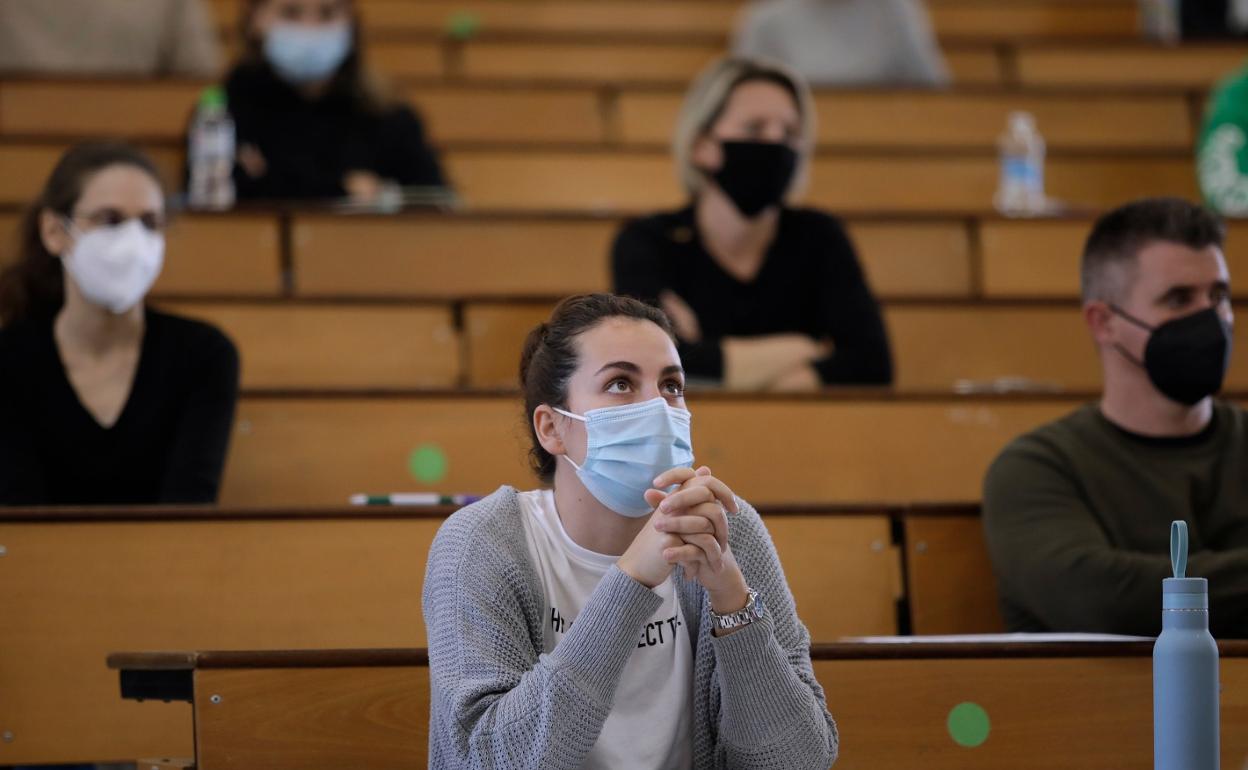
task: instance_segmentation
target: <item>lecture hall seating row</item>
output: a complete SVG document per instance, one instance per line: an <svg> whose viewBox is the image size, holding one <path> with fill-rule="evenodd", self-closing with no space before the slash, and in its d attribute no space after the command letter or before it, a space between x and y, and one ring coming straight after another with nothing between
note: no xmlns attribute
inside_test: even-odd
<svg viewBox="0 0 1248 770"><path fill-rule="evenodd" d="M448 509L194 509L0 510L0 574L7 589L1 593L0 663L0 726L15 739L0 743L0 764L189 755L190 732L181 708L151 709L118 700L115 678L102 667L107 653L124 650L422 647L426 642L419 601L427 549ZM763 513L813 641L830 642L847 635L896 634L902 617L916 633L989 632L1001 629L993 586L975 508L887 508L876 506L767 510Z"/></svg>
<svg viewBox="0 0 1248 770"><path fill-rule="evenodd" d="M447 509L276 509L222 510L182 509L0 510L1 573L10 589L0 595L0 660L22 663L0 667L0 722L14 739L0 744L0 763L63 762L146 756L193 756L189 707L143 705L118 699L117 679L103 667L104 656L117 651L224 649L261 651L422 647L426 642L419 601L426 550ZM914 633L980 633L1001 630L992 576L974 506L878 506L762 510L820 661L840 637L897 633L899 619L908 618ZM986 696L983 685L996 681L1017 690L1020 681L1044 682L1057 673L1042 655L1015 652L1036 662L1010 667L1005 651L988 652L997 663L972 663L973 655L923 648L924 663L903 663L893 654L841 651L840 658L878 661L860 672L845 664L815 664L837 714L850 723L867 713L847 700L846 692L873 692L883 700L902 696L887 684L900 676L911 687L948 699L944 711L963 699L978 701L996 717L1015 711L1007 690ZM917 737L911 729L932 718L929 714L889 741L863 724L854 730L857 756L894 756L875 740L898 747L911 740L940 746L944 733ZM259 713L231 730L237 740L277 740L278 725ZM1235 685L1224 696L1224 717L1236 725L1246 706L1243 691ZM216 692L233 715L247 694L224 679ZM995 746L1023 739L1009 718L994 721ZM1107 662L1084 669L1099 676L1123 675L1125 662ZM286 713L312 720L318 698ZM1000 767L998 754L996 764L933 764L938 767ZM335 698L342 719L353 709ZM422 732L424 713L409 723ZM959 754L963 762L985 757ZM214 742L226 736L213 727ZM271 692L292 692L284 684ZM897 702L915 702L913 693Z"/></svg>
<svg viewBox="0 0 1248 770"><path fill-rule="evenodd" d="M392 390L515 387L515 367L526 331L545 318L558 295L609 288L604 258L586 258L585 254L604 254L613 223L590 220L545 220L414 217L385 220L296 214L289 239L278 236L284 217L249 215L182 218L175 226L166 271L155 291L166 308L213 322L230 334L242 351L245 390ZM854 234L862 245L867 272L881 294L897 366L896 388L905 392L990 389L1002 385L1016 389L1094 391L1099 385L1099 369L1074 296L1078 245L1088 222L983 220L976 238L965 236L966 223L854 223ZM282 241L293 243L292 296L282 295L284 258L277 254ZM1244 387L1244 353L1237 347L1228 386ZM971 240L989 249L979 260L969 260ZM0 235L11 237L12 217L0 221ZM940 239L964 249L940 252ZM987 290L973 294L971 275ZM1242 260L1232 259L1233 276Z"/></svg>
<svg viewBox="0 0 1248 770"><path fill-rule="evenodd" d="M733 28L744 3L701 0L547 0L367 0L361 3L365 30L371 37L478 31L489 34L535 33L588 35L628 33L639 37L700 36L724 40ZM944 41L1049 38L1084 39L1128 38L1138 36L1136 5L1123 0L1079 3L1026 0L1022 2L988 3L964 0L936 0L928 3L935 31ZM216 21L227 35L236 30L240 0L213 0Z"/></svg>
<svg viewBox="0 0 1248 770"><path fill-rule="evenodd" d="M1152 752L1151 641L1005 641L982 639L896 643L857 641L810 647L813 672L823 689L841 737L836 770L909 770L921 756L924 770L1046 770L1058 762L1069 770L1147 767ZM195 722L194 757L153 762L151 770L243 770L262 765L273 770L302 770L328 759L328 766L373 770L404 770L426 757L431 682L426 649L132 652L109 655L107 662L129 686L121 696L134 700L172 692L178 706L147 706L181 716L183 725ZM1248 749L1248 735L1237 728L1248 715L1248 641L1221 641L1221 767L1238 767Z"/></svg>
<svg viewBox="0 0 1248 770"><path fill-rule="evenodd" d="M439 214L409 213L398 216L348 216L308 211L248 210L219 215L176 215L168 235L168 259L155 291L157 296L181 299L230 298L290 298L328 300L421 300L432 301L548 299L575 293L609 289L609 246L622 221L618 216L546 214ZM969 217L851 215L845 220L875 294L885 301L1075 301L1079 295L1077 262L1093 218L1009 219L989 214ZM1226 255L1232 277L1248 274L1248 223L1231 220ZM20 210L11 206L0 209L0 262L8 258L15 240Z"/></svg>
<svg viewBox="0 0 1248 770"><path fill-rule="evenodd" d="M599 40L553 40L539 35L496 38L485 36L463 43L445 41L419 42L380 41L371 47L369 54L380 72L395 78L434 78L523 82L542 81L577 83L644 84L686 86L710 61L724 52L722 44L696 41L635 41L610 38ZM1211 44L1166 48L1134 41L1110 41L1099 43L950 44L944 51L955 84L1088 88L1115 86L1147 89L1163 87L1206 88L1243 65L1243 46Z"/></svg>
<svg viewBox="0 0 1248 770"><path fill-rule="evenodd" d="M685 199L666 151L593 147L541 148L517 146L447 150L442 158L464 210L507 212L565 211L616 215L681 205ZM934 153L901 153L888 150L847 150L819 153L813 162L809 187L798 197L800 202L851 215L874 213L975 215L991 209L999 173L997 157L985 151L938 151ZM1104 150L1098 152L1051 156L1045 168L1048 195L1076 209L1104 209L1143 195L1198 195L1191 153L1178 151ZM0 204L22 203L33 198L70 141L65 139L0 141ZM145 145L168 180L181 179L183 148L165 143Z"/></svg>
<svg viewBox="0 0 1248 770"><path fill-rule="evenodd" d="M1108 89L1092 94L1065 89L1016 91L997 88L962 88L949 91L819 90L816 95L818 142L822 149L992 150L1011 110L1022 109L1034 114L1050 149L1059 152L1123 149L1189 151L1198 129L1200 90L1145 93ZM422 111L432 138L447 148L526 144L656 149L667 146L683 96L683 88L657 87L554 86L476 83L420 83L405 85L402 94ZM201 81L0 79L0 138L74 138L101 135L126 135L154 142L181 142L192 106L207 83Z"/></svg>
<svg viewBox="0 0 1248 770"><path fill-rule="evenodd" d="M911 501L956 502L979 500L984 473L1001 450L1014 438L1096 400L1096 393L970 395L834 392L797 396L765 396L703 392L689 394L696 459L710 466L748 500L780 505L852 504L867 501L897 505ZM531 445L521 400L516 393L448 391L380 391L372 390L333 393L310 391L249 392L241 398L221 492L222 505L331 505L345 503L352 494L421 491L482 494L502 484L529 487L534 479L525 459ZM1244 391L1231 387L1225 398L1241 401Z"/></svg>
<svg viewBox="0 0 1248 770"><path fill-rule="evenodd" d="M157 303L157 307L210 322L225 331L238 345L243 361L242 386L247 391L298 390L331 391L445 389L456 387L514 390L521 347L528 331L549 316L551 304L468 303L460 307L463 329L457 329L454 307L443 304L314 303L294 301L179 302ZM884 318L892 342L896 391L907 393L1008 390L1090 392L1100 387L1100 367L1077 304L1031 306L910 304L885 307ZM1230 388L1248 387L1248 354L1235 347L1227 383Z"/></svg>

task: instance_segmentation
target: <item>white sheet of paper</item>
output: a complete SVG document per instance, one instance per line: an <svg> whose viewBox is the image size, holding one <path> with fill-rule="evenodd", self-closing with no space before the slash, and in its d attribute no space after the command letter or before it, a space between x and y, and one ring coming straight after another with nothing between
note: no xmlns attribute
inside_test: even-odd
<svg viewBox="0 0 1248 770"><path fill-rule="evenodd" d="M907 644L922 643L953 644L978 643L1029 643L1114 642L1155 641L1153 637L1087 633L1000 633L995 634L941 635L917 636L878 636L844 637L839 641L845 642L883 644Z"/></svg>

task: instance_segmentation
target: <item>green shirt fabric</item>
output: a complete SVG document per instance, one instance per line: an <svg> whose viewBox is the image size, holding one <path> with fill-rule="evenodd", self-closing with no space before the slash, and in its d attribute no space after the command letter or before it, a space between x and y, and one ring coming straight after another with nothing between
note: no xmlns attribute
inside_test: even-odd
<svg viewBox="0 0 1248 770"><path fill-rule="evenodd" d="M1214 91L1207 106L1205 118L1197 148L1198 175L1202 194L1210 207L1225 215L1248 215L1248 68L1244 68L1224 80Z"/></svg>
<svg viewBox="0 0 1248 770"><path fill-rule="evenodd" d="M989 467L984 486L983 523L1008 629L1015 631L1090 632L1155 635L1161 631L1161 579L1170 576L1169 539L1171 521L1185 519L1190 535L1188 575L1209 580L1211 631L1220 638L1248 638L1248 438L1248 417L1235 405L1215 401L1213 420L1203 433L1189 438L1161 439L1132 435L1107 420L1096 405L1087 405L1012 442Z"/></svg>

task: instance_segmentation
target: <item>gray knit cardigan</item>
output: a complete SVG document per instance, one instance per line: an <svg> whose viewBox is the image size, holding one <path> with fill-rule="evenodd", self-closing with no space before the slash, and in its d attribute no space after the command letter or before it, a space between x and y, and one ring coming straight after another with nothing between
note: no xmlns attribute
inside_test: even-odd
<svg viewBox="0 0 1248 770"><path fill-rule="evenodd" d="M616 685L647 621L662 603L656 594L612 566L553 652L542 654L543 632L549 609L527 547L516 490L504 486L490 496L453 514L440 528L428 556L422 610L427 628L432 696L429 732L429 765L433 768L494 768L548 770L579 767L594 744L611 709ZM746 580L764 602L766 617L737 632L720 638L712 637L705 591L677 568L673 576L693 647L693 768L795 768L827 770L838 755L838 734L809 659L809 633L799 620L774 547L757 511L741 501L739 514L730 515L730 546Z"/></svg>

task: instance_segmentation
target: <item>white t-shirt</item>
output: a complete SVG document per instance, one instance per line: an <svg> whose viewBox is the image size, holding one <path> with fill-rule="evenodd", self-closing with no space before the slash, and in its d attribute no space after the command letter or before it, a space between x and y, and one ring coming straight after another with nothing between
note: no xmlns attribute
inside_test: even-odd
<svg viewBox="0 0 1248 770"><path fill-rule="evenodd" d="M683 769L691 767L692 653L687 629L671 577L654 589L664 602L642 631L636 649L623 670L611 709L597 741L581 767L608 770L627 768ZM542 652L551 653L603 577L619 557L594 553L574 543L563 528L551 490L536 490L518 494L528 547L543 587L547 603Z"/></svg>

